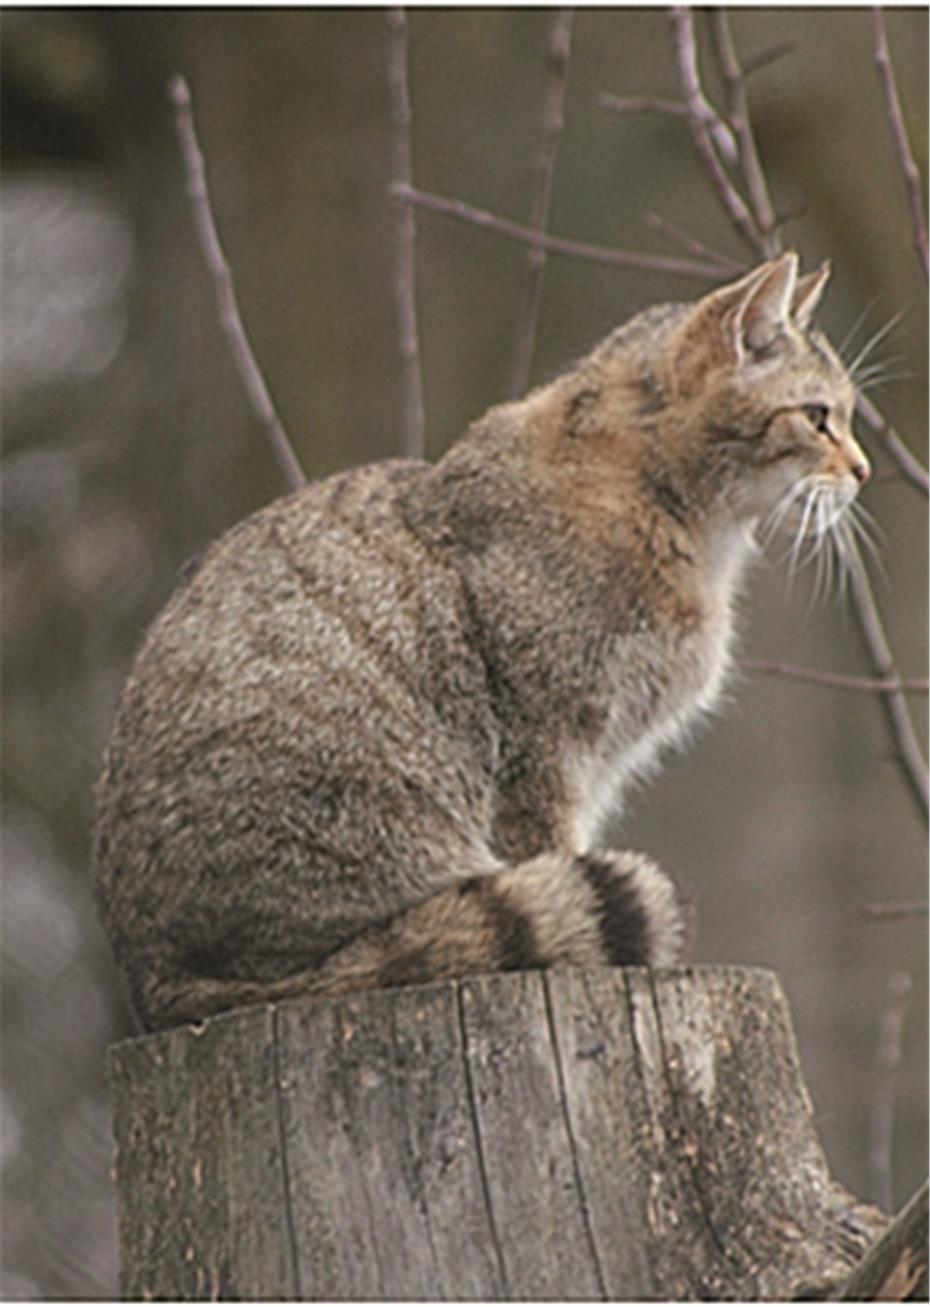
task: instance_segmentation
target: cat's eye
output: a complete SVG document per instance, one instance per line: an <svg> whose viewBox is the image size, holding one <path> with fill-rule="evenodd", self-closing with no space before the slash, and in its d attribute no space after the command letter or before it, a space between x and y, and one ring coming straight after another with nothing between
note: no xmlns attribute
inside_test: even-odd
<svg viewBox="0 0 930 1307"><path fill-rule="evenodd" d="M832 434L829 427L829 410L827 406L820 404L809 404L801 407L805 417L817 431L828 436Z"/></svg>

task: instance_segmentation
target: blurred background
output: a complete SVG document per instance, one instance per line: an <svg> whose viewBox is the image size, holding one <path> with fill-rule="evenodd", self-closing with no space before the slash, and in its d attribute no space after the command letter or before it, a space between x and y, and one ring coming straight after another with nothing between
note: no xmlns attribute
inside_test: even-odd
<svg viewBox="0 0 930 1307"><path fill-rule="evenodd" d="M88 867L93 785L117 695L145 626L171 590L181 563L218 533L286 488L230 359L193 228L165 85L176 70L189 78L218 220L254 349L302 462L313 477L401 451L403 402L393 287L396 209L390 198L391 128L384 10L10 10L3 25L4 630L3 1298L112 1298L118 1266L105 1050L134 1031L90 896ZM864 904L925 897L925 823L895 761L878 697L745 672L711 730L635 799L619 839L648 850L690 884L700 916L696 960L771 966L786 985L821 1133L836 1177L858 1195L877 1197L869 1156L880 1024L895 976L907 972L912 986L897 1068L891 1198L898 1207L920 1181L926 1158L926 926L923 918L870 922ZM735 9L731 27L744 60L789 39L794 50L754 72L749 89L760 149L788 239L809 266L830 256L835 271L821 320L836 341L854 329L853 350L897 313L901 318L877 349L894 378L872 396L915 454L925 457L927 300L873 56L872 19L867 9ZM681 252L644 219L651 210L744 265L753 259L720 211L681 119L611 114L597 104L600 93L680 97L670 21L662 9L596 9L575 14L564 129L555 175L550 229L564 237L673 255ZM540 141L552 10L412 10L409 19L414 184L525 223L532 213L532 169ZM437 457L471 420L509 393L526 250L476 227L418 212L418 301L429 457ZM698 296L711 282L551 256L546 269L533 381L544 380L645 304ZM877 471L864 501L882 529L882 569L871 577L901 672L926 675L927 504L863 428ZM840 603L813 604L806 572L789 584L776 549L758 568L743 610L743 654L838 672L869 673L854 617ZM897 8L886 16L906 123L923 173L926 167L927 11ZM705 11L695 16L709 92L719 93ZM909 700L924 743L925 700Z"/></svg>

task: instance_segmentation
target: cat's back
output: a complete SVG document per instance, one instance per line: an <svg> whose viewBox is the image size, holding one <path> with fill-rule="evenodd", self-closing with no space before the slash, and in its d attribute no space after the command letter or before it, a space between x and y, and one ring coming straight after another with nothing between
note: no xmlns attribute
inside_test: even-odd
<svg viewBox="0 0 930 1307"><path fill-rule="evenodd" d="M489 778L495 744L481 661L472 647L458 577L406 527L400 505L403 489L431 472L426 464L391 462L363 468L310 486L261 510L219 539L191 569L150 629L121 699L98 792L100 838L96 861L105 894L118 894L122 870L132 867L135 880L166 864L192 880L198 866L222 863L221 846L241 859L269 860L262 841L313 838L336 845L343 860L377 847L375 832L364 830L364 813L393 812L414 830L413 807L474 843L489 812ZM342 812L352 812L353 830L339 830Z"/></svg>
<svg viewBox="0 0 930 1307"><path fill-rule="evenodd" d="M150 628L127 685L119 718L144 689L149 707L170 715L182 729L196 717L210 717L219 709L240 712L259 695L277 701L282 692L299 692L322 673L361 671L372 658L403 654L419 619L409 601L409 577L415 568L421 581L432 568L416 542L397 520L394 490L397 484L423 474L418 464L388 463L360 469L313 484L256 512L224 534L187 568L182 580Z"/></svg>
<svg viewBox="0 0 930 1307"><path fill-rule="evenodd" d="M151 710L158 709L182 727L198 718L213 719L218 711L238 717L262 700L262 712L298 696L306 717L330 708L349 713L355 706L352 688L376 680L382 698L394 696L398 712L418 667L435 647L435 627L452 643L459 632L457 582L455 575L406 528L398 504L398 489L430 472L426 464L391 462L358 469L311 485L260 510L222 536L193 565L150 628L128 684L121 712L144 690ZM342 693L323 693L323 680L341 685Z"/></svg>

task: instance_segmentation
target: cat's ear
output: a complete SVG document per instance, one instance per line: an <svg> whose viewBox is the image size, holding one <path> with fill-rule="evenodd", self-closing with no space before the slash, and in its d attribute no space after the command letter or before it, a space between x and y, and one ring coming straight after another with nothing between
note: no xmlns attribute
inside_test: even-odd
<svg viewBox="0 0 930 1307"><path fill-rule="evenodd" d="M798 283L798 256L791 251L762 266L750 283L729 321L733 347L738 361L742 362L747 356L765 350L784 332L791 314Z"/></svg>
<svg viewBox="0 0 930 1307"><path fill-rule="evenodd" d="M721 365L739 367L777 339L789 322L797 280L798 258L790 253L764 263L736 281L710 293L697 303L676 334L672 354L672 368L678 388L684 393L701 387L704 377Z"/></svg>
<svg viewBox="0 0 930 1307"><path fill-rule="evenodd" d="M798 279L795 288L791 306L792 317L797 327L803 331L807 330L822 296L831 272L831 264L826 260L818 270Z"/></svg>

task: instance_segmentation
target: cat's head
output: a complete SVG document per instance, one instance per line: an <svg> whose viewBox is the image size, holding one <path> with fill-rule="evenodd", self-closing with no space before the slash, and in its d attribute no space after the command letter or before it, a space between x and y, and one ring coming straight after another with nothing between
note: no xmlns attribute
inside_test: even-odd
<svg viewBox="0 0 930 1307"><path fill-rule="evenodd" d="M868 460L851 432L856 390L839 357L811 321L829 276L828 264L806 276L798 276L798 257L790 252L761 265L737 281L712 292L680 315L665 337L657 370L668 407L682 419L671 424L670 438L696 443L699 462L717 482L721 503L737 518L760 518L782 526L799 536L822 536L834 526L871 473Z"/></svg>
<svg viewBox="0 0 930 1307"><path fill-rule="evenodd" d="M781 529L789 534L793 564L811 557L831 560L823 545L835 546L841 558L855 551L855 531L869 538L850 508L870 473L869 461L851 432L857 390L837 352L812 322L831 270L828 265L800 277L798 255L786 252L691 304L660 304L647 309L613 332L570 372L532 395L517 410L525 418L528 406L541 417L527 428L536 432L556 489L566 503L575 498L593 523L609 523L626 512L629 492L652 497L684 527L699 531L758 524L763 538Z"/></svg>

